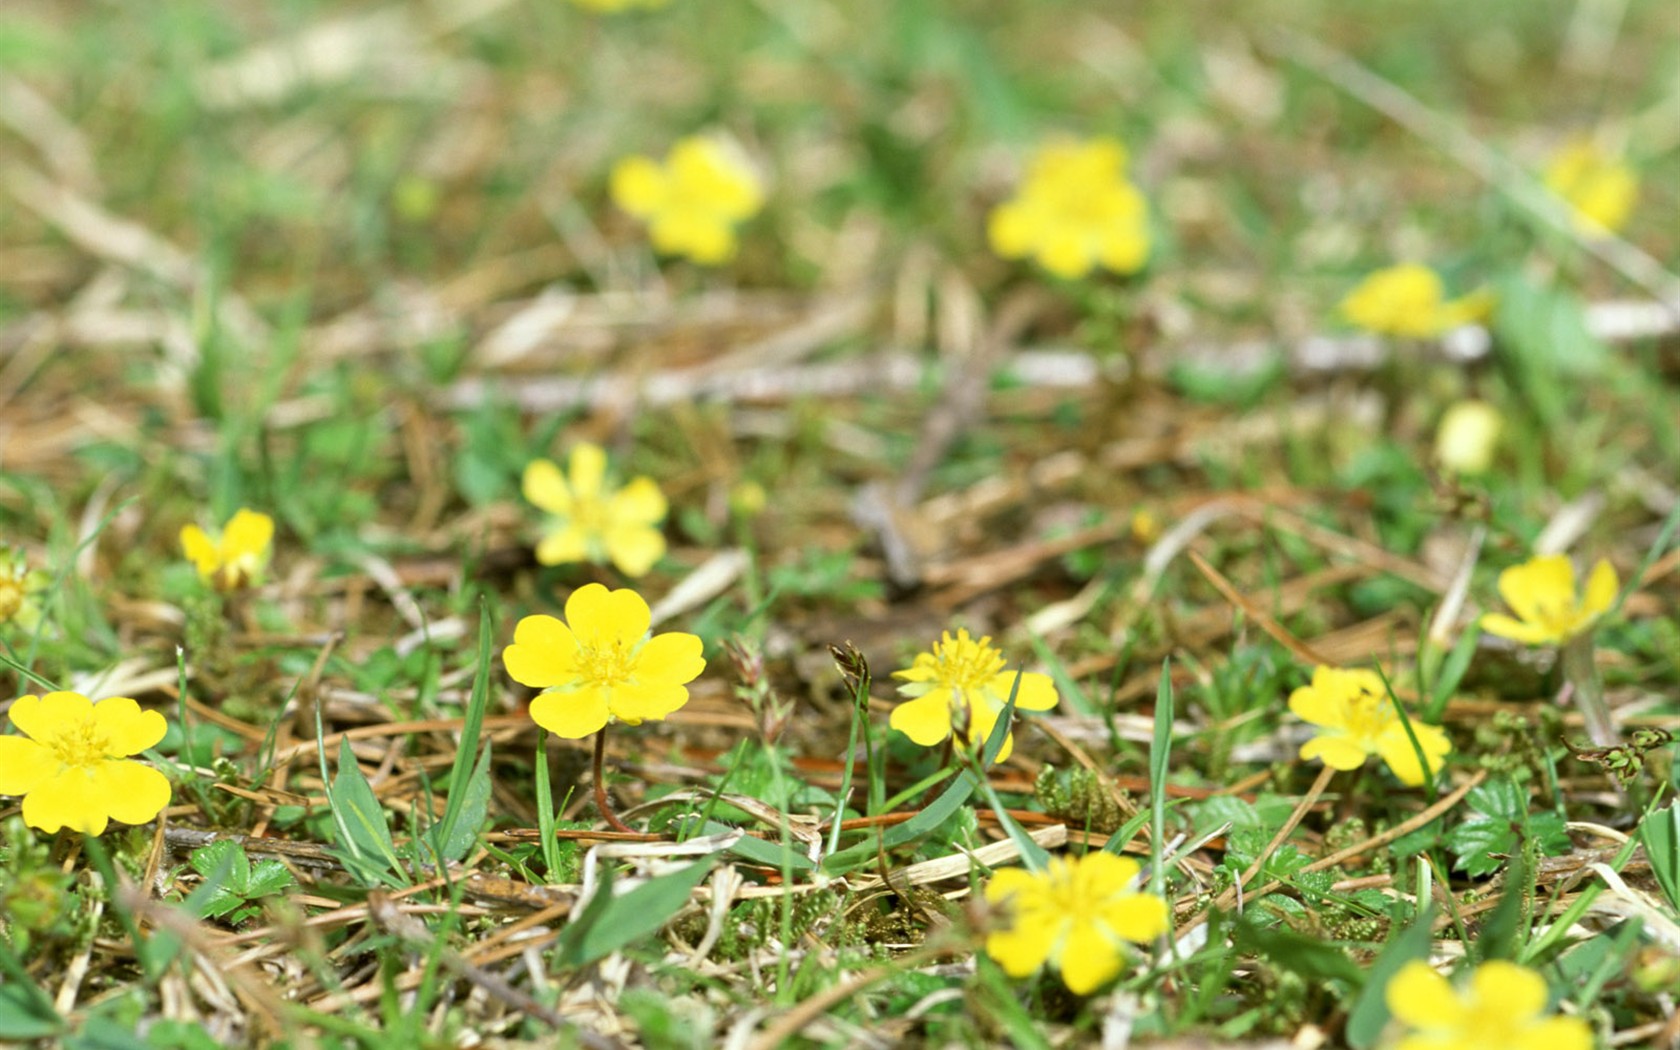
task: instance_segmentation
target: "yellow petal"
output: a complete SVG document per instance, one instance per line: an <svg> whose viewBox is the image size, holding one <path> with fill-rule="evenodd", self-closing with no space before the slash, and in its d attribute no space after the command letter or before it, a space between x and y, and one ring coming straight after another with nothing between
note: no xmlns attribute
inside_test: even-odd
<svg viewBox="0 0 1680 1050"><path fill-rule="evenodd" d="M1417 753L1401 724L1397 721L1382 733L1378 740L1378 754L1404 785L1417 786L1424 782L1423 767L1419 764ZM1414 721L1412 727L1432 773L1439 770L1445 755L1450 752L1450 744L1444 732L1438 727Z"/></svg>
<svg viewBox="0 0 1680 1050"><path fill-rule="evenodd" d="M1121 969L1121 957L1119 948L1097 928L1096 923L1074 920L1060 949L1058 961L1064 984L1077 995L1091 994L1118 975Z"/></svg>
<svg viewBox="0 0 1680 1050"><path fill-rule="evenodd" d="M645 643L637 654L634 677L639 681L679 684L689 683L702 673L706 665L703 653L703 642L698 636L683 632L666 632L654 636Z"/></svg>
<svg viewBox="0 0 1680 1050"><path fill-rule="evenodd" d="M547 565L569 564L586 560L589 556L589 536L576 525L569 523L543 537L539 542L535 553L540 564Z"/></svg>
<svg viewBox="0 0 1680 1050"><path fill-rule="evenodd" d="M142 711L135 700L125 697L110 697L100 701L92 706L91 718L98 731L105 737L109 747L108 755L117 756L135 755L155 745L162 740L167 728L165 718L157 711ZM144 821L125 821L129 823L139 823Z"/></svg>
<svg viewBox="0 0 1680 1050"><path fill-rule="evenodd" d="M522 491L526 500L544 511L563 516L569 515L572 511L573 503L571 493L557 465L548 459L536 459L527 464L522 476Z"/></svg>
<svg viewBox="0 0 1680 1050"><path fill-rule="evenodd" d="M50 745L62 732L85 725L92 720L93 702L81 694L67 691L56 691L37 697L32 695L19 698L9 710L10 721L26 735L41 743Z"/></svg>
<svg viewBox="0 0 1680 1050"><path fill-rule="evenodd" d="M1581 616L1588 620L1596 618L1609 610L1614 603L1619 587L1617 575L1612 565L1606 560L1600 559L1595 565L1589 576L1579 610Z"/></svg>
<svg viewBox="0 0 1680 1050"><path fill-rule="evenodd" d="M1594 1045L1592 1031L1586 1022L1579 1018L1558 1016L1543 1019L1523 1029L1520 1042L1515 1050L1590 1050Z"/></svg>
<svg viewBox="0 0 1680 1050"><path fill-rule="evenodd" d="M638 155L626 158L615 164L610 176L609 192L615 204L629 214L644 219L654 214L664 207L668 196L668 181L662 169L650 158Z"/></svg>
<svg viewBox="0 0 1680 1050"><path fill-rule="evenodd" d="M221 546L225 560L233 560L243 556L260 556L267 553L271 545L274 531L274 521L269 515L242 508L229 520L224 529Z"/></svg>
<svg viewBox="0 0 1680 1050"><path fill-rule="evenodd" d="M899 704L890 714L889 723L891 727L903 733L919 746L932 746L948 738L952 732L951 709L953 697L951 690L940 687L919 698Z"/></svg>
<svg viewBox="0 0 1680 1050"><path fill-rule="evenodd" d="M667 500L656 483L648 477L638 475L608 500L608 518L617 524L654 525L663 520L669 510Z"/></svg>
<svg viewBox="0 0 1680 1050"><path fill-rule="evenodd" d="M1486 1013L1496 1012L1514 1027L1539 1016L1545 1008L1548 996L1545 980L1536 971L1511 962L1496 960L1482 964L1474 971L1469 985L1472 1001Z"/></svg>
<svg viewBox="0 0 1680 1050"><path fill-rule="evenodd" d="M1544 624L1552 618L1548 613L1555 614L1575 604L1575 571L1566 554L1538 555L1527 562L1504 570L1498 580L1498 589L1507 604L1522 620Z"/></svg>
<svg viewBox="0 0 1680 1050"><path fill-rule="evenodd" d="M1019 978L1029 976L1043 966L1053 950L1059 929L1054 923L1030 923L992 932L986 938L986 952L1012 977Z"/></svg>
<svg viewBox="0 0 1680 1050"><path fill-rule="evenodd" d="M100 790L92 770L84 767L68 767L33 788L24 798L22 813L26 823L44 832L53 833L65 828L93 835L100 835L108 825L107 799Z"/></svg>
<svg viewBox="0 0 1680 1050"><path fill-rule="evenodd" d="M1055 276L1070 280L1082 277L1088 273L1093 263L1093 254L1082 233L1077 231L1053 230L1046 233L1039 242L1037 256L1040 265Z"/></svg>
<svg viewBox="0 0 1680 1050"><path fill-rule="evenodd" d="M578 642L566 625L552 616L534 615L522 618L516 627L514 643L503 649L503 662L510 677L524 685L543 688L569 684L576 680L575 668L579 652Z"/></svg>
<svg viewBox="0 0 1680 1050"><path fill-rule="evenodd" d="M1146 230L1140 226L1108 230L1103 234L1100 244L1100 262L1106 268L1119 274L1132 274L1141 270L1147 261L1150 247Z"/></svg>
<svg viewBox="0 0 1680 1050"><path fill-rule="evenodd" d="M635 591L628 589L609 590L599 583L592 583L578 589L569 596L565 607L566 621L580 644L587 649L616 644L628 647L641 643L650 626L650 611L648 605Z"/></svg>
<svg viewBox="0 0 1680 1050"><path fill-rule="evenodd" d="M1347 703L1345 698L1333 694L1329 689L1321 689L1313 684L1294 689L1288 701L1288 707L1296 716L1313 725L1327 727L1339 727L1346 723Z"/></svg>
<svg viewBox="0 0 1680 1050"><path fill-rule="evenodd" d="M605 546L608 557L619 570L629 577L637 577L647 574L667 550L665 538L659 530L644 526L620 526L606 533Z"/></svg>
<svg viewBox="0 0 1680 1050"><path fill-rule="evenodd" d="M46 747L28 738L10 735L0 735L0 795L23 795L33 790L57 771L60 764L56 754Z"/></svg>
<svg viewBox="0 0 1680 1050"><path fill-rule="evenodd" d="M1082 896L1092 899L1104 898L1126 892L1141 870L1141 865L1135 860L1099 850L1088 853L1078 861L1074 877L1083 888Z"/></svg>
<svg viewBox="0 0 1680 1050"><path fill-rule="evenodd" d="M993 251L1003 259L1022 259L1031 252L1033 243L1033 223L1028 210L1020 203L1012 201L1000 205L993 209L988 219L987 230L988 241Z"/></svg>
<svg viewBox="0 0 1680 1050"><path fill-rule="evenodd" d="M185 556L193 562L199 574L206 578L210 577L220 565L220 555L216 546L202 528L195 524L187 524L180 531L180 540Z"/></svg>
<svg viewBox="0 0 1680 1050"><path fill-rule="evenodd" d="M631 681L614 686L611 691L610 708L612 715L620 720L633 725L649 720L662 720L686 704L689 697L687 688L681 684L653 681Z"/></svg>
<svg viewBox="0 0 1680 1050"><path fill-rule="evenodd" d="M169 781L160 771L139 762L125 759L105 762L94 768L94 790L103 798L105 808L111 817L128 824L142 824L155 819L169 803L172 793Z"/></svg>
<svg viewBox="0 0 1680 1050"><path fill-rule="evenodd" d="M1450 1029L1462 1026L1466 1011L1447 979L1422 960L1412 960L1404 965L1388 983L1385 989L1385 1000L1392 1016L1409 1026L1426 1029Z"/></svg>
<svg viewBox="0 0 1680 1050"><path fill-rule="evenodd" d="M969 706L970 719L967 737L970 747L978 754L986 745L1001 713L1001 705L994 707L988 699L981 697L978 702L972 702ZM1013 744L1012 731L1006 732L1003 744L993 763L1001 764L1012 754Z"/></svg>
<svg viewBox="0 0 1680 1050"><path fill-rule="evenodd" d="M1356 769L1363 765L1369 753L1343 735L1321 734L1303 744L1298 755L1304 760L1320 759L1329 767L1340 770Z"/></svg>
<svg viewBox="0 0 1680 1050"><path fill-rule="evenodd" d="M570 493L576 501L587 501L600 496L607 463L606 454L599 446L588 442L580 442L573 448L568 461L568 480Z"/></svg>
<svg viewBox="0 0 1680 1050"><path fill-rule="evenodd" d="M1011 907L1018 911L1024 898L1041 896L1045 877L1023 868L1011 867L996 871L986 885L985 896L989 903L996 904L1011 901Z"/></svg>
<svg viewBox="0 0 1680 1050"><path fill-rule="evenodd" d="M564 692L545 692L536 697L530 705L530 716L538 725L562 738L581 739L601 729L607 724L610 713L608 698L604 690L594 686L586 686L578 689Z"/></svg>
<svg viewBox="0 0 1680 1050"><path fill-rule="evenodd" d="M1117 934L1127 940L1139 943L1146 943L1166 934L1170 928L1171 912L1163 898L1146 893L1127 893L1103 910L1107 923Z"/></svg>
<svg viewBox="0 0 1680 1050"><path fill-rule="evenodd" d="M1017 710L1042 711L1053 709L1059 701L1059 696L1053 680L1048 674L1025 672L1020 674L1020 683L1016 698ZM1008 671L995 676L988 685L988 690L1001 704L1006 702L1015 684L1016 672Z"/></svg>
<svg viewBox="0 0 1680 1050"><path fill-rule="evenodd" d="M1481 631L1528 645L1542 645L1551 644L1562 640L1558 632L1542 624L1520 621L1506 615L1497 613L1486 613L1480 619L1479 624Z"/></svg>

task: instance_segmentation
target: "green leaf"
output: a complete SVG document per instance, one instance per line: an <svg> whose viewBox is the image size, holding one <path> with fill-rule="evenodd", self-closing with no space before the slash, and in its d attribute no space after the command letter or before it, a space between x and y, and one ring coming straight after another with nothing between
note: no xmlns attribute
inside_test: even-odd
<svg viewBox="0 0 1680 1050"><path fill-rule="evenodd" d="M392 875L402 871L384 812L374 792L360 770L348 739L341 737L338 772L327 792L339 835L339 844L356 862L349 864L363 882L382 881L400 884Z"/></svg>
<svg viewBox="0 0 1680 1050"><path fill-rule="evenodd" d="M489 696L489 678L493 640L488 602L481 605L474 680L465 713L462 734L451 771L444 814L432 835L433 846L445 860L458 861L471 849L486 818L491 787L489 774L490 750L488 744L480 757L478 747Z"/></svg>
<svg viewBox="0 0 1680 1050"><path fill-rule="evenodd" d="M1161 892L1165 878L1162 852L1165 841L1166 788L1169 769L1174 719L1174 695L1170 672L1170 660L1163 660L1154 714L1153 738L1149 761L1149 778L1151 798L1150 849L1151 860L1150 877L1150 892Z"/></svg>
<svg viewBox="0 0 1680 1050"><path fill-rule="evenodd" d="M1519 957L1525 928L1524 918L1525 902L1534 889L1521 852L1512 855L1505 877L1505 883L1500 899L1482 926L1474 947L1479 963L1491 960L1514 960Z"/></svg>
<svg viewBox="0 0 1680 1050"><path fill-rule="evenodd" d="M1345 1037L1352 1050L1367 1050L1376 1044L1389 1020L1389 1012L1385 996L1387 984L1406 963L1414 959L1426 958L1432 943L1432 917L1427 911L1410 926L1393 939L1371 965L1365 977L1365 983L1349 1013Z"/></svg>
<svg viewBox="0 0 1680 1050"><path fill-rule="evenodd" d="M296 879L283 863L274 859L265 859L253 865L245 895L248 900L254 900L279 893L296 885Z"/></svg>
<svg viewBox="0 0 1680 1050"><path fill-rule="evenodd" d="M64 1025L54 1008L51 998L36 985L7 940L0 935L0 970L8 978L0 984L0 1039L21 1041L43 1039L60 1031Z"/></svg>
<svg viewBox="0 0 1680 1050"><path fill-rule="evenodd" d="M1235 942L1240 950L1253 952L1263 955L1276 965L1309 981L1339 980L1354 988L1361 988L1365 980L1365 972L1339 947L1318 937L1309 936L1285 927L1265 927L1246 917L1235 928Z"/></svg>
<svg viewBox="0 0 1680 1050"><path fill-rule="evenodd" d="M880 831L873 837L824 858L820 868L827 874L841 874L874 861L878 853L919 839L941 828L968 800L978 785L977 777L983 777L995 760L1010 729L1015 708L1014 687L1011 696L1002 710L982 751L979 772L957 777L933 802L908 820Z"/></svg>
<svg viewBox="0 0 1680 1050"><path fill-rule="evenodd" d="M582 968L644 937L655 933L688 902L692 891L711 871L715 858L709 856L682 870L650 880L619 896L612 895L611 878L606 868L594 895L584 909L562 932L555 950L555 964L569 968Z"/></svg>
<svg viewBox="0 0 1680 1050"><path fill-rule="evenodd" d="M1662 809L1649 813L1639 825L1638 836L1647 853L1653 874L1672 907L1680 911L1680 803L1672 803Z"/></svg>
<svg viewBox="0 0 1680 1050"><path fill-rule="evenodd" d="M781 844L749 835L745 835L726 850L756 864L778 869L784 867L784 861L793 871L806 872L814 870L816 866L807 857L795 850L785 850ZM730 825L713 820L704 821L696 818L684 822L681 837L724 834L738 829Z"/></svg>
<svg viewBox="0 0 1680 1050"><path fill-rule="evenodd" d="M1527 792L1507 776L1490 780L1470 792L1466 800L1471 815L1446 835L1446 843L1458 858L1453 867L1474 877L1489 874L1501 867L1502 857L1516 855L1525 836L1535 838L1545 855L1559 855L1572 847L1563 819L1553 812L1529 813Z"/></svg>

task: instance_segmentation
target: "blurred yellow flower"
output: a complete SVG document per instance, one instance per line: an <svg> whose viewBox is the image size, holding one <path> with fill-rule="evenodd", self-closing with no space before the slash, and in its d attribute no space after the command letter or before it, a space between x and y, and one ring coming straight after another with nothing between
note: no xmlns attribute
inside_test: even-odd
<svg viewBox="0 0 1680 1050"><path fill-rule="evenodd" d="M1570 143L1554 155L1544 173L1544 182L1548 189L1564 200L1573 211L1577 228L1583 233L1598 234L1618 231L1626 222L1637 198L1638 182L1631 168L1619 158L1606 153L1588 138Z"/></svg>
<svg viewBox="0 0 1680 1050"><path fill-rule="evenodd" d="M1402 783L1414 786L1424 782L1423 769L1382 678L1376 672L1360 669L1346 670L1321 665L1315 669L1311 683L1295 690L1288 699L1291 712L1321 730L1300 748L1302 760L1320 759L1329 767L1340 770L1359 769L1371 754L1379 755ZM1439 770L1452 745L1441 728L1412 719L1411 726L1432 773Z"/></svg>
<svg viewBox="0 0 1680 1050"><path fill-rule="evenodd" d="M1374 272L1362 280L1340 303L1339 309L1345 319L1356 326L1377 334L1416 338L1434 337L1459 326L1485 318L1493 306L1491 293L1479 292L1448 302L1441 278L1429 267L1413 263L1403 263Z"/></svg>
<svg viewBox="0 0 1680 1050"><path fill-rule="evenodd" d="M1406 1028L1406 1034L1388 1044L1395 1050L1591 1050L1594 1044L1590 1027L1580 1018L1546 1015L1548 992L1543 978L1535 971L1514 963L1495 960L1476 966L1465 987L1457 989L1426 962L1414 959L1401 968L1384 988L1390 1014Z"/></svg>
<svg viewBox="0 0 1680 1050"><path fill-rule="evenodd" d="M553 516L552 529L539 543L536 552L540 564L553 565L587 560L598 563L608 560L629 577L645 575L665 552L667 545L659 527L668 510L667 501L655 482L644 476L635 477L622 488L614 489L606 485L607 456L599 446L585 442L573 446L565 474L549 459L532 460L523 473L522 487L526 500Z"/></svg>
<svg viewBox="0 0 1680 1050"><path fill-rule="evenodd" d="M665 5L666 0L571 0L575 5L579 7L603 13L612 13L639 8L654 9Z"/></svg>
<svg viewBox="0 0 1680 1050"><path fill-rule="evenodd" d="M1492 464L1503 423L1502 415L1496 407L1484 401L1470 399L1456 402L1447 408L1438 426L1435 448L1436 458L1442 468L1450 473L1472 475L1485 473Z"/></svg>
<svg viewBox="0 0 1680 1050"><path fill-rule="evenodd" d="M25 632L32 632L39 625L41 614L39 597L49 584L47 573L40 570L30 570L24 552L0 543L0 623L14 623Z"/></svg>
<svg viewBox="0 0 1680 1050"><path fill-rule="evenodd" d="M962 628L954 639L947 630L931 650L917 655L910 668L893 672L894 677L905 680L899 693L912 699L897 706L890 715L890 725L921 746L937 745L953 734L954 722L974 749L983 747L1015 686L1016 672L1006 670L1003 654L991 645L989 636L975 640ZM1045 711L1055 707L1060 697L1049 675L1031 672L1021 674L1016 703L1018 710ZM1007 733L997 759L1000 763L1012 753L1012 733Z"/></svg>
<svg viewBox="0 0 1680 1050"><path fill-rule="evenodd" d="M10 708L9 719L24 735L0 735L0 795L23 795L22 814L27 824L50 834L66 828L92 835L102 834L111 819L139 825L156 818L171 799L171 786L163 773L128 758L158 744L167 729L164 718L155 711L142 711L133 699L115 696L95 703L79 693L61 691L18 698Z"/></svg>
<svg viewBox="0 0 1680 1050"><path fill-rule="evenodd" d="M1029 163L1025 176L1013 197L993 209L988 220L988 239L994 252L1005 259L1032 259L1053 275L1066 279L1081 278L1098 266L1120 274L1136 273L1146 264L1150 249L1147 202L1140 191L1125 176L1126 152L1120 141L1105 136L1083 141L1056 141L1042 146Z"/></svg>
<svg viewBox="0 0 1680 1050"><path fill-rule="evenodd" d="M985 887L986 902L1005 909L1006 924L987 935L986 951L1011 977L1027 977L1049 961L1057 967L1068 989L1083 996L1094 992L1120 973L1127 942L1146 943L1168 932L1170 915L1166 902L1158 896L1139 892L1131 886L1141 872L1137 861L1101 851L1091 851L1077 859L1051 858L1045 871L1036 873L1020 868L999 869Z"/></svg>
<svg viewBox="0 0 1680 1050"><path fill-rule="evenodd" d="M1577 594L1575 568L1566 554L1539 555L1522 564L1503 570L1497 586L1507 605L1517 614L1516 618L1498 613L1483 614L1479 625L1486 632L1529 645L1560 645L1589 629L1613 605L1620 585L1615 571L1608 561L1600 559L1590 573L1584 594Z"/></svg>
<svg viewBox="0 0 1680 1050"><path fill-rule="evenodd" d="M705 670L702 641L692 633L672 632L649 636L650 609L633 589L611 590L594 582L574 591L565 604L565 622L548 615L525 616L517 625L514 642L503 650L504 666L515 681L544 690L530 703L530 715L537 724L563 738L580 739L600 730L613 718L634 726L646 720L662 720L688 702L687 684Z"/></svg>
<svg viewBox="0 0 1680 1050"><path fill-rule="evenodd" d="M259 582L269 559L274 530L273 518L241 507L226 524L219 535L212 536L195 524L185 525L180 532L180 541L186 557L194 563L202 579L213 580L220 590L233 590Z"/></svg>
<svg viewBox="0 0 1680 1050"><path fill-rule="evenodd" d="M610 176L611 197L621 209L646 223L655 248L663 254L685 256L700 264L721 264L736 253L735 225L758 213L766 197L760 178L741 150L728 140L712 136L692 136L674 143L662 164L646 156L632 156L617 162Z"/></svg>

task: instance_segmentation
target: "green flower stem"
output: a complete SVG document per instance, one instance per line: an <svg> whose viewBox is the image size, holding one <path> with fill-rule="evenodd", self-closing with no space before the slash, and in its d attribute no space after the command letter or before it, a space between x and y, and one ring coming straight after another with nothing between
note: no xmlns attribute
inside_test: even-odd
<svg viewBox="0 0 1680 1050"><path fill-rule="evenodd" d="M1587 732L1595 747L1610 747L1618 743L1619 737L1614 720L1604 696L1603 686L1594 657L1593 632L1587 629L1566 641L1561 650L1562 672L1573 693L1573 699L1582 714Z"/></svg>
<svg viewBox="0 0 1680 1050"><path fill-rule="evenodd" d="M594 799L600 814L607 824L617 831L634 834L634 830L622 822L612 810L604 784L603 771L607 727L603 726L596 734L593 762Z"/></svg>

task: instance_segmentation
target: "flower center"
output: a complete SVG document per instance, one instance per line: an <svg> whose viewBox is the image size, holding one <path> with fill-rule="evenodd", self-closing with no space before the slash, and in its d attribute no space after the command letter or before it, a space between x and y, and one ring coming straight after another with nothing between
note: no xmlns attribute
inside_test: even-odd
<svg viewBox="0 0 1680 1050"><path fill-rule="evenodd" d="M933 652L938 668L937 681L942 685L961 691L980 688L1004 669L1005 661L1000 651L991 647L989 635L976 642L963 630L955 639L948 637L934 645Z"/></svg>
<svg viewBox="0 0 1680 1050"><path fill-rule="evenodd" d="M583 532L591 534L598 534L605 531L608 523L608 505L605 499L596 496L588 498L575 498L571 510L572 523Z"/></svg>
<svg viewBox="0 0 1680 1050"><path fill-rule="evenodd" d="M593 646L581 646L577 666L577 675L590 684L604 688L623 684L629 680L635 669L635 648L616 640Z"/></svg>
<svg viewBox="0 0 1680 1050"><path fill-rule="evenodd" d="M92 720L88 720L66 727L45 744L65 766L80 768L96 765L111 758L111 745Z"/></svg>
<svg viewBox="0 0 1680 1050"><path fill-rule="evenodd" d="M1359 693L1348 701L1346 711L1346 724L1349 734L1363 741L1374 741L1395 721L1397 716L1389 699L1361 689Z"/></svg>

